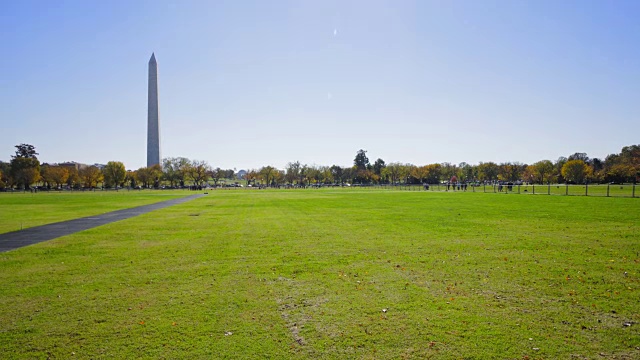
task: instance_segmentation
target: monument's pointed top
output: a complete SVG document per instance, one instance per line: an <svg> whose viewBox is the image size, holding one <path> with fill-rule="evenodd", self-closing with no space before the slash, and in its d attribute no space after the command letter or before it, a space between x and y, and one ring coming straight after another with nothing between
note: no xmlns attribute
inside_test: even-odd
<svg viewBox="0 0 640 360"><path fill-rule="evenodd" d="M155 53L152 53L152 55L150 59L150 63L153 63L151 62L155 63L156 61L155 57Z"/></svg>

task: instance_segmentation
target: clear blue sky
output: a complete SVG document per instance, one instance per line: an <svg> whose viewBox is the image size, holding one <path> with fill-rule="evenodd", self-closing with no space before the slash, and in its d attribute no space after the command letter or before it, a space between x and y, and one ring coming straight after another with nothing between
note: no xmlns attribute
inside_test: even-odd
<svg viewBox="0 0 640 360"><path fill-rule="evenodd" d="M170 1L0 1L0 160L8 161L19 143L34 144L44 162L78 161L84 163L123 161L129 170L146 165L147 63L153 51L158 59L162 156L180 156L207 161L215 167L243 169L271 165L281 168L290 161L321 165L351 165L357 149L366 149L371 162L377 158L420 165L437 162L519 161L529 163L585 151L590 157L604 157L640 140L640 1Z"/></svg>

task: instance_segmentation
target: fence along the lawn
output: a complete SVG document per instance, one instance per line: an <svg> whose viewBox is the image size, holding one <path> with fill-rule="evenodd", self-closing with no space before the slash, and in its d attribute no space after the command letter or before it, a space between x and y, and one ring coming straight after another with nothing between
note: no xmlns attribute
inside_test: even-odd
<svg viewBox="0 0 640 360"><path fill-rule="evenodd" d="M636 190L636 184L518 184L500 184L496 183L488 184L465 184L448 184L429 184L428 186L415 184L403 185L386 185L364 186L366 188L380 188L413 191L477 192L488 193L505 193L547 195L584 196L625 197L640 197Z"/></svg>

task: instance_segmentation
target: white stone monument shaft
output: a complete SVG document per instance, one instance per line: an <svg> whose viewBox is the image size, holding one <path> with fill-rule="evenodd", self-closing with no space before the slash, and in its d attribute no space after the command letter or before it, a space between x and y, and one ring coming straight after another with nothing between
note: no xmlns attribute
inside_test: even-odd
<svg viewBox="0 0 640 360"><path fill-rule="evenodd" d="M148 127L147 150L147 167L159 164L161 165L160 144L160 131L159 122L158 99L157 64L154 53L152 55L149 62L148 93Z"/></svg>

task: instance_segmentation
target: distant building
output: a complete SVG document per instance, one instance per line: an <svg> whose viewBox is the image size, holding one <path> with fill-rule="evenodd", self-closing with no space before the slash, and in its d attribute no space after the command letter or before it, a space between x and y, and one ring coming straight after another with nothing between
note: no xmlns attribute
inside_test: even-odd
<svg viewBox="0 0 640 360"><path fill-rule="evenodd" d="M247 171L243 170L241 170L236 173L236 176L238 180L242 180L246 178L245 177L247 173Z"/></svg>
<svg viewBox="0 0 640 360"><path fill-rule="evenodd" d="M52 166L56 166L55 165L64 167L73 168L74 168L79 171L81 169L88 167L89 165L79 163L72 161L68 161L70 162L64 162L56 164L52 164Z"/></svg>

